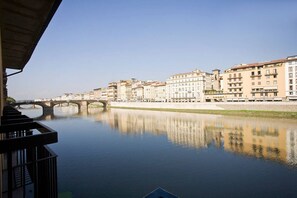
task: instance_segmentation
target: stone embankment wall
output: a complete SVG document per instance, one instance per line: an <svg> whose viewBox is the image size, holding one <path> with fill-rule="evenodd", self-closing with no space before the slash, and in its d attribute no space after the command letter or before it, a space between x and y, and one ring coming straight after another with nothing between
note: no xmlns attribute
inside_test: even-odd
<svg viewBox="0 0 297 198"><path fill-rule="evenodd" d="M113 107L139 108L158 108L163 109L161 108L168 109L188 109L211 110L251 110L272 111L280 111L293 112L297 112L297 102L220 102L214 103L216 102L208 103L172 103L150 102L111 102L110 106Z"/></svg>

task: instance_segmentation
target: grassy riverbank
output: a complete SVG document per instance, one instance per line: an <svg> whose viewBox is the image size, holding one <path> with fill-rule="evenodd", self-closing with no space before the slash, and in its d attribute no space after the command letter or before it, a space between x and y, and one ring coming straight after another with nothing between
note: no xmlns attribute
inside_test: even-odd
<svg viewBox="0 0 297 198"><path fill-rule="evenodd" d="M236 116L255 117L275 118L297 119L297 112L292 112L272 111L266 111L246 110L211 110L191 109L176 109L156 108L142 108L122 107L112 107L110 108L125 109L143 110L158 111L177 112L191 113L206 114L226 115L229 116Z"/></svg>

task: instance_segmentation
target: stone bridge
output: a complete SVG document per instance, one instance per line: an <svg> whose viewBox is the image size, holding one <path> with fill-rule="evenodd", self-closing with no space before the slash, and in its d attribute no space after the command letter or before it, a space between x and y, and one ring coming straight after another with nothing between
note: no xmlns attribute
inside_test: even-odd
<svg viewBox="0 0 297 198"><path fill-rule="evenodd" d="M42 101L38 101L29 100L25 101L18 101L12 104L11 105L15 107L23 105L36 105L41 106L43 110L43 114L49 114L53 113L54 106L62 104L75 104L78 106L78 110L79 112L84 109L88 109L89 104L91 104L97 102L102 103L104 109L107 109L108 105L108 101L104 100L58 100Z"/></svg>

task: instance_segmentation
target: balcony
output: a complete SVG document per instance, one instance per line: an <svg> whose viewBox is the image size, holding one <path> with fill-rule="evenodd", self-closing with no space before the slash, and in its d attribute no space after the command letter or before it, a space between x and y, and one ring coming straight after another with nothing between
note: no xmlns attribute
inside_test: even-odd
<svg viewBox="0 0 297 198"><path fill-rule="evenodd" d="M237 77L229 77L226 79L230 80L235 79L239 79L240 82L242 78L243 77L239 76Z"/></svg>
<svg viewBox="0 0 297 198"><path fill-rule="evenodd" d="M1 118L0 135L0 152L3 157L0 159L2 164L2 197L36 197L55 198L58 196L57 187L57 167L56 154L45 145L58 142L57 132L49 128L38 122L36 122L11 107L5 107Z"/></svg>
<svg viewBox="0 0 297 198"><path fill-rule="evenodd" d="M278 75L278 72L275 72L271 73L266 73L265 76L274 76Z"/></svg>
<svg viewBox="0 0 297 198"><path fill-rule="evenodd" d="M261 77L263 75L261 74L253 74L255 75L251 74L250 76L251 78L256 77Z"/></svg>
<svg viewBox="0 0 297 198"><path fill-rule="evenodd" d="M278 90L276 89L263 89L259 90L252 90L251 93L278 93Z"/></svg>

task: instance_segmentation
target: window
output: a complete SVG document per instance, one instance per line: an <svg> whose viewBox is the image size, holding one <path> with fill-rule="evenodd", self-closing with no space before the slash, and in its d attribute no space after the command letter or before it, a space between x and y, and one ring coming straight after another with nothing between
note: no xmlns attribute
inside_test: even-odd
<svg viewBox="0 0 297 198"><path fill-rule="evenodd" d="M241 77L241 73L239 73L239 77Z"/></svg>
<svg viewBox="0 0 297 198"><path fill-rule="evenodd" d="M293 71L293 67L289 67L288 70L290 72L292 72Z"/></svg>
<svg viewBox="0 0 297 198"><path fill-rule="evenodd" d="M265 96L268 96L268 93L265 93Z"/></svg>
<svg viewBox="0 0 297 198"><path fill-rule="evenodd" d="M293 85L289 86L289 90L293 90L293 86L291 86Z"/></svg>
<svg viewBox="0 0 297 198"><path fill-rule="evenodd" d="M252 74L250 75L254 76L255 75L254 71L250 73Z"/></svg>
<svg viewBox="0 0 297 198"><path fill-rule="evenodd" d="M255 96L255 93L252 93L252 96Z"/></svg>
<svg viewBox="0 0 297 198"><path fill-rule="evenodd" d="M258 77L258 80L262 79L260 78L262 77Z"/></svg>
<svg viewBox="0 0 297 198"><path fill-rule="evenodd" d="M242 94L239 94L239 97L242 97Z"/></svg>
<svg viewBox="0 0 297 198"><path fill-rule="evenodd" d="M293 84L293 79L289 79L289 84Z"/></svg>
<svg viewBox="0 0 297 198"><path fill-rule="evenodd" d="M255 82L252 82L252 85L255 85Z"/></svg>
<svg viewBox="0 0 297 198"><path fill-rule="evenodd" d="M229 78L233 77L231 76L233 75L229 74Z"/></svg>
<svg viewBox="0 0 297 198"><path fill-rule="evenodd" d="M266 79L270 79L270 76L266 76Z"/></svg>
<svg viewBox="0 0 297 198"><path fill-rule="evenodd" d="M289 78L293 78L293 73L289 73Z"/></svg>
<svg viewBox="0 0 297 198"><path fill-rule="evenodd" d="M277 85L277 80L274 80L273 83L275 85Z"/></svg>
<svg viewBox="0 0 297 198"><path fill-rule="evenodd" d="M263 96L263 93L260 93L260 96Z"/></svg>
<svg viewBox="0 0 297 198"><path fill-rule="evenodd" d="M234 74L234 78L236 78L236 74Z"/></svg>
<svg viewBox="0 0 297 198"><path fill-rule="evenodd" d="M277 69L273 69L274 74L277 74Z"/></svg>
<svg viewBox="0 0 297 198"><path fill-rule="evenodd" d="M269 85L270 83L270 81L266 81L266 85Z"/></svg>
<svg viewBox="0 0 297 198"><path fill-rule="evenodd" d="M270 71L268 70L266 70L266 74L270 74Z"/></svg>
<svg viewBox="0 0 297 198"><path fill-rule="evenodd" d="M261 75L261 71L258 71L258 75Z"/></svg>
<svg viewBox="0 0 297 198"><path fill-rule="evenodd" d="M261 85L261 82L258 82L258 85Z"/></svg>
<svg viewBox="0 0 297 198"><path fill-rule="evenodd" d="M234 97L237 97L237 94L234 94Z"/></svg>

